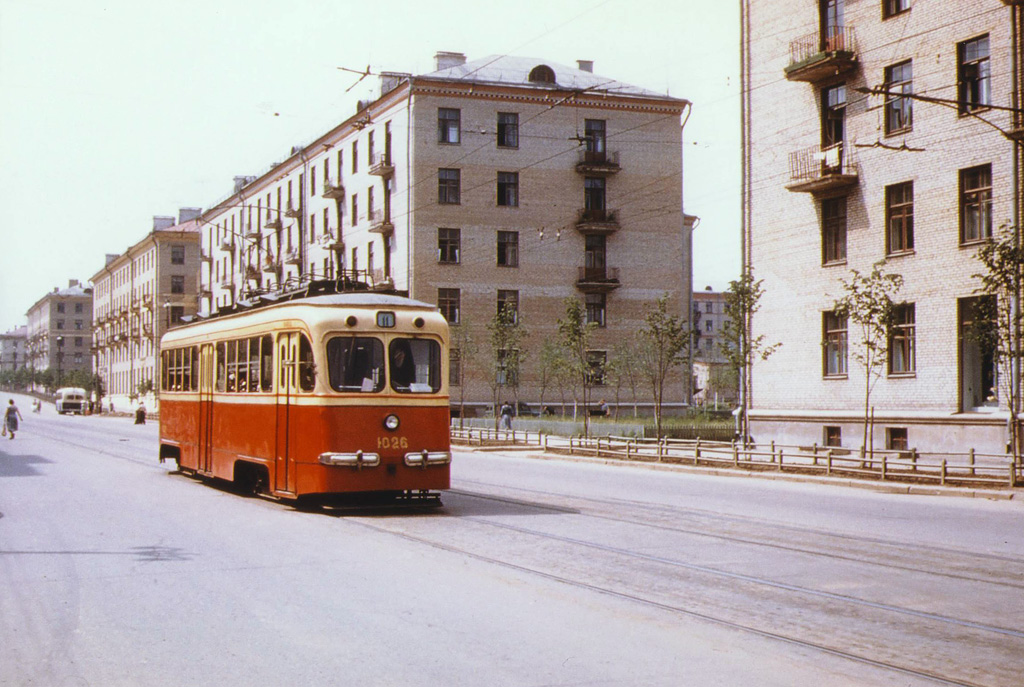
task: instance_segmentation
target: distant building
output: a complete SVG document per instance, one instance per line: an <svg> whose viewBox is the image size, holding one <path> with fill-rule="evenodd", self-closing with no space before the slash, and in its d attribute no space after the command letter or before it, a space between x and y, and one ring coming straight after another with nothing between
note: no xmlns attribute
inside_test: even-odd
<svg viewBox="0 0 1024 687"><path fill-rule="evenodd" d="M904 282L881 373L870 396L875 428L868 443L883 449L1003 453L1008 442L1006 398L998 393L994 350L984 349L969 336L979 289L977 249L1006 223L1021 229L1024 147L1022 1L964 0L953 2L818 0L743 0L744 260L764 286L760 310L753 316L753 333L783 344L770 358L753 362L750 420L753 435L792 444L861 446L866 375L852 353L860 343L860 331L834 307L854 269L865 275L882 259L886 273L902 275Z"/></svg>
<svg viewBox="0 0 1024 687"><path fill-rule="evenodd" d="M469 327L479 343L488 340L485 327L506 304L520 315L530 335L518 396L534 403L541 397L540 351L545 340L557 337L557 323L570 296L584 304L587 320L597 325L589 355L598 384L614 344L641 327L643 309L667 293L672 313L685 318L691 310L691 237L682 212L682 116L690 103L594 74L592 62L570 67L529 58L498 56L468 62L460 53L437 53L435 72L416 76L392 73L381 75L381 95L259 177L238 177L234 192L201 215L204 264L201 274L202 303L208 312L244 306L268 292L346 276L437 305L451 324ZM467 401L489 405L494 372L455 356L450 362L453 373L462 367ZM678 406L689 401L688 370L678 378L666 400Z"/></svg>
<svg viewBox="0 0 1024 687"><path fill-rule="evenodd" d="M148 389L158 388L159 341L164 332L184 318L195 314L198 307L198 276L200 264L198 209L184 208L177 217L154 217L153 230L121 255L108 255L105 266L93 276L93 336L95 349L96 371L102 382L105 395L104 406L128 411L139 396L152 405L156 400Z"/></svg>
<svg viewBox="0 0 1024 687"><path fill-rule="evenodd" d="M738 399L738 381L721 350L723 328L728 319L725 309L726 301L726 294L722 292L714 292L709 285L704 291L693 292L693 325L696 333L693 352L694 402L700 405L732 404Z"/></svg>
<svg viewBox="0 0 1024 687"><path fill-rule="evenodd" d="M28 366L27 351L27 326L20 326L0 335L0 371L8 371L12 372Z"/></svg>
<svg viewBox="0 0 1024 687"><path fill-rule="evenodd" d="M55 288L36 302L27 312L26 342L29 367L36 371L54 370L55 376L54 381L59 387L65 375L73 370L92 373L91 339L92 307L92 289L82 286L78 280L70 280L67 289Z"/></svg>

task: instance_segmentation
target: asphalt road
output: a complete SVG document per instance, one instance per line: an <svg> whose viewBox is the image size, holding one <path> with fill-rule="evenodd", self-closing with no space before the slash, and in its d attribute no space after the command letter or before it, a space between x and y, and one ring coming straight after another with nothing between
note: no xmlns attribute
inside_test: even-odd
<svg viewBox="0 0 1024 687"><path fill-rule="evenodd" d="M452 487L440 509L418 512L301 512L279 502L241 496L176 474L156 460L157 427L119 418L57 416L50 407L33 416L28 400L18 400L26 419L15 441L0 440L0 685L217 685L589 685L1021 685L1024 667L1024 503L1013 501L879 494L857 489L549 460L508 453L457 452Z"/></svg>

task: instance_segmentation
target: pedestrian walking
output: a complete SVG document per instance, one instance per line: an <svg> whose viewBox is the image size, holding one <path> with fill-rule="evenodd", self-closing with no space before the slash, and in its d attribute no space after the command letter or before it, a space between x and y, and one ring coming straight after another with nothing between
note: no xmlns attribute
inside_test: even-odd
<svg viewBox="0 0 1024 687"><path fill-rule="evenodd" d="M146 408L143 402L140 402L135 414L135 424L146 424Z"/></svg>
<svg viewBox="0 0 1024 687"><path fill-rule="evenodd" d="M9 404L5 412L4 423L4 430L12 441L15 437L15 433L18 429L19 425L19 419L23 419L20 412L13 399L9 399Z"/></svg>
<svg viewBox="0 0 1024 687"><path fill-rule="evenodd" d="M513 409L507 402L502 404L500 412L502 427L508 431L512 428Z"/></svg>

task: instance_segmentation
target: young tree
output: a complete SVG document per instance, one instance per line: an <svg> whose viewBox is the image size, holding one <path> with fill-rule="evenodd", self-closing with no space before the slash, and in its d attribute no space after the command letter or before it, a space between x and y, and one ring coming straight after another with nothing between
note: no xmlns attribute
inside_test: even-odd
<svg viewBox="0 0 1024 687"><path fill-rule="evenodd" d="M985 328L983 345L996 352L997 376L997 388L1003 396L1009 412L1008 429L1010 451L1016 465L1020 465L1022 458L1022 441L1020 419L1022 408L1021 364L1024 353L1024 311L1021 300L1024 293L1024 248L1019 231L1011 226L1004 225L1000 229L999 234L978 249L976 256L985 268L984 272L974 275L981 283L978 293L986 297L978 300L979 310L975 319Z"/></svg>
<svg viewBox="0 0 1024 687"><path fill-rule="evenodd" d="M850 281L840 279L845 294L836 301L833 307L836 315L847 320L857 327L860 337L858 342L850 342L850 356L864 368L864 410L862 452L868 449L868 440L871 392L876 381L883 373L887 358L890 332L897 304L894 299L904 283L900 274L888 274L883 271L885 260L875 263L870 274L864 275L853 269Z"/></svg>
<svg viewBox="0 0 1024 687"><path fill-rule="evenodd" d="M545 396L548 388L554 385L560 389L562 394L562 403L564 407L564 394L565 384L560 383L565 379L566 356L564 351L557 341L546 338L539 353L539 367L540 405L542 414L545 407Z"/></svg>
<svg viewBox="0 0 1024 687"><path fill-rule="evenodd" d="M495 429L498 429L500 418L498 411L500 400L500 390L505 387L511 388L518 408L518 391L521 368L527 352L522 345L528 334L515 307L506 302L487 325L490 346L488 351L490 372L489 376L492 393L492 400L495 411Z"/></svg>
<svg viewBox="0 0 1024 687"><path fill-rule="evenodd" d="M689 321L668 313L668 296L666 294L659 298L654 307L645 310L643 326L639 330L639 345L640 366L651 389L654 401L655 422L657 435L661 436L664 395L666 380L673 369L684 365L688 359L690 338Z"/></svg>
<svg viewBox="0 0 1024 687"><path fill-rule="evenodd" d="M750 371L755 357L766 361L782 343L768 344L765 335L754 337L751 332L752 317L760 308L759 302L763 294L762 280L754 280L752 270L747 270L740 279L731 281L725 295L725 320L722 326L718 347L730 368L740 380L739 432L744 444L749 440L749 426L748 411L751 387Z"/></svg>
<svg viewBox="0 0 1024 687"><path fill-rule="evenodd" d="M632 337L627 340L616 343L612 350L612 373L616 386L616 418L618 411L619 388L625 386L630 389L634 418L638 416L638 395L637 390L641 381L641 373L637 342Z"/></svg>
<svg viewBox="0 0 1024 687"><path fill-rule="evenodd" d="M584 435L589 437L589 418L587 412L590 390L593 380L593 371L589 355L591 336L597 324L587 321L584 307L578 299L569 296L564 302L566 310L565 316L557 321L560 341L567 354L567 368L582 390Z"/></svg>
<svg viewBox="0 0 1024 687"><path fill-rule="evenodd" d="M467 368L471 366L476 358L478 348L476 340L466 319L463 316L458 324L450 325L450 346L451 350L450 361L451 370L450 375L450 383L458 386L459 400L459 428L463 429L465 414L465 381Z"/></svg>

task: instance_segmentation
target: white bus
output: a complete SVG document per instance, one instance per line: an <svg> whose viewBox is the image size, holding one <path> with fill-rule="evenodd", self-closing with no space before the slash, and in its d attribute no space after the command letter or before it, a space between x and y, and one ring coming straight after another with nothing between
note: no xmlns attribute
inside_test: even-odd
<svg viewBox="0 0 1024 687"><path fill-rule="evenodd" d="M85 389L73 387L66 387L57 390L55 396L56 409L59 414L76 413L83 414L85 410L87 402Z"/></svg>

